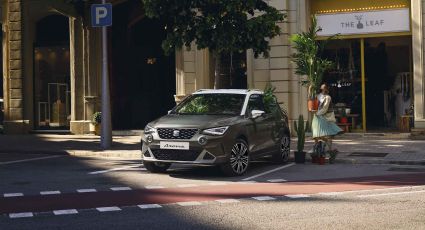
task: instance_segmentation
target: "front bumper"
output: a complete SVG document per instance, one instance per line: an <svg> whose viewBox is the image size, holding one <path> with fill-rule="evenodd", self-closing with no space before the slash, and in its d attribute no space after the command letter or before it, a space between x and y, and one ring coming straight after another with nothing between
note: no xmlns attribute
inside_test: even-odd
<svg viewBox="0 0 425 230"><path fill-rule="evenodd" d="M153 140L150 142L147 141L147 135L142 134L141 147L143 161L173 163L188 164L211 165L221 164L227 161L226 149L224 143L222 142L223 138L222 136L209 136L200 134L196 134L190 139L161 139L157 133L149 134ZM161 142L170 142L189 143L189 150L171 149L161 149L160 146ZM202 145L197 141L201 136L206 138L207 140L206 144Z"/></svg>

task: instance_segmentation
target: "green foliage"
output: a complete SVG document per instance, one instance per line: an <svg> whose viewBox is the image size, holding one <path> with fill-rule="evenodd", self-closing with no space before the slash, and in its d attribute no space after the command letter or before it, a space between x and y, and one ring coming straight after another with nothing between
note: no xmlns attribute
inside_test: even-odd
<svg viewBox="0 0 425 230"><path fill-rule="evenodd" d="M274 94L276 88L272 86L269 84L268 83L265 89L264 88L263 100L264 106L266 111L264 112L268 113L272 113L276 116L274 117L279 117L282 115L281 112L286 115L286 110L282 108L279 111L279 104Z"/></svg>
<svg viewBox="0 0 425 230"><path fill-rule="evenodd" d="M333 62L329 60L322 58L321 55L326 45L330 40L336 38L333 36L323 41L318 41L317 33L322 29L317 26L317 21L315 17L312 17L312 24L310 28L305 32L303 32L293 35L290 39L293 44L296 51L292 56L292 60L296 65L296 74L303 76L307 76L307 79L301 80L301 84L308 87L309 91L309 98L314 98L319 87L322 82L324 72L331 68L333 66Z"/></svg>
<svg viewBox="0 0 425 230"><path fill-rule="evenodd" d="M101 123L101 112L95 112L92 116L92 124L96 125Z"/></svg>
<svg viewBox="0 0 425 230"><path fill-rule="evenodd" d="M159 18L165 22L167 35L162 45L165 53L169 54L177 48L181 48L185 46L189 49L192 42L196 43L197 49L209 48L212 52L228 54L232 53L243 52L248 49L252 49L256 57L262 54L267 57L269 53L269 39L274 37L280 34L280 28L276 23L284 20L285 16L276 9L262 0L182 0L142 0L146 15L152 18Z"/></svg>
<svg viewBox="0 0 425 230"><path fill-rule="evenodd" d="M297 134L298 139L297 144L297 151L299 152L303 152L305 143L305 133L307 132L309 125L308 121L307 120L304 124L304 120L303 115L299 115L298 124L295 120L294 123L294 128Z"/></svg>
<svg viewBox="0 0 425 230"><path fill-rule="evenodd" d="M328 153L330 157L329 158L329 163L332 164L334 163L336 158L338 154L338 150L334 149L336 150L329 150Z"/></svg>

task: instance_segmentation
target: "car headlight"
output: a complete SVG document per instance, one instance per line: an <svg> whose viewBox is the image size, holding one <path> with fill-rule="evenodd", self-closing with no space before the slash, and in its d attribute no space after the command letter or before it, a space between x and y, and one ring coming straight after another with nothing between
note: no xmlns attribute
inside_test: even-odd
<svg viewBox="0 0 425 230"><path fill-rule="evenodd" d="M156 130L152 127L148 125L147 125L144 130L145 135L146 134L150 134L155 132Z"/></svg>
<svg viewBox="0 0 425 230"><path fill-rule="evenodd" d="M222 126L224 127L219 127L207 129L203 130L203 133L209 135L213 135L217 136L222 135L226 132L229 127L230 126Z"/></svg>

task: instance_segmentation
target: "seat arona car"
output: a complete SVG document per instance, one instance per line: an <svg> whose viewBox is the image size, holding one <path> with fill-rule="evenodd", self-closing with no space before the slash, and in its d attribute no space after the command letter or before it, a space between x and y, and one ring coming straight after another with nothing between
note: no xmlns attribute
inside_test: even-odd
<svg viewBox="0 0 425 230"><path fill-rule="evenodd" d="M143 164L149 172L165 172L173 164L216 165L220 166L224 173L230 176L236 176L244 174L250 166L250 162L254 159L270 156L275 162L287 163L290 152L290 134L287 116L281 109L274 96L268 96L267 101L263 92L258 90L245 90L224 89L220 90L199 90L188 97L179 104L166 115L150 123L145 127L141 142Z"/></svg>

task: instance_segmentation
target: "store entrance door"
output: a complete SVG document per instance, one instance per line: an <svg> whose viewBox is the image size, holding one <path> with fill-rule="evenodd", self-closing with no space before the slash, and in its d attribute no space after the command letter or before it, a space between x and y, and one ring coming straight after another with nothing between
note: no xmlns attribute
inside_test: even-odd
<svg viewBox="0 0 425 230"><path fill-rule="evenodd" d="M408 118L413 115L413 91L413 77L411 73L412 67L411 40L411 36L400 36L396 37L370 38L364 40L365 79L366 103L366 120L368 131L372 132L393 131L403 131L404 127L403 123L412 121L414 120Z"/></svg>

